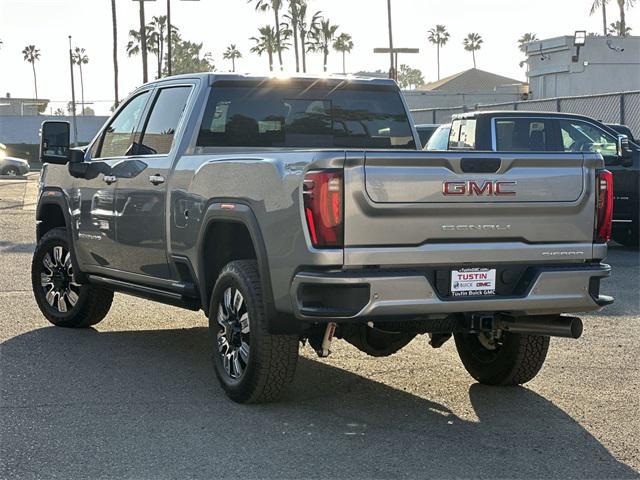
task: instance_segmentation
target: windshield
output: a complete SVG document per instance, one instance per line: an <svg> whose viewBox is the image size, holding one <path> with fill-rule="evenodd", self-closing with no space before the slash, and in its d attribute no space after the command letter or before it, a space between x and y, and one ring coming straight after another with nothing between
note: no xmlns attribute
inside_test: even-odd
<svg viewBox="0 0 640 480"><path fill-rule="evenodd" d="M286 147L309 148L416 148L409 120L397 88L386 85L371 85L319 82L235 82L227 81L214 84L206 108L197 143L198 147Z"/></svg>
<svg viewBox="0 0 640 480"><path fill-rule="evenodd" d="M438 127L429 140L427 144L424 148L424 150L448 150L448 145L449 135L451 127L451 124L443 124Z"/></svg>

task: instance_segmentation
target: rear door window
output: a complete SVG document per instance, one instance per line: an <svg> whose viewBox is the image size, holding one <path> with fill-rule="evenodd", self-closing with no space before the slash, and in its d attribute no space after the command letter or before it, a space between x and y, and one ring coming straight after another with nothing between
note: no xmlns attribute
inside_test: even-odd
<svg viewBox="0 0 640 480"><path fill-rule="evenodd" d="M157 95L146 124L140 143L138 154L145 155L168 154L172 146L177 127L186 107L187 101L191 90L191 86L178 86L174 87L161 88Z"/></svg>
<svg viewBox="0 0 640 480"><path fill-rule="evenodd" d="M220 82L212 88L200 130L197 145L201 147L286 147L309 148L325 147L348 148L416 148L411 127L399 93L395 87L354 84L328 84L316 82L280 83Z"/></svg>
<svg viewBox="0 0 640 480"><path fill-rule="evenodd" d="M558 151L559 149L554 146L552 124L550 120L535 117L533 118L514 118L494 119L495 146L497 151L525 152L530 151Z"/></svg>

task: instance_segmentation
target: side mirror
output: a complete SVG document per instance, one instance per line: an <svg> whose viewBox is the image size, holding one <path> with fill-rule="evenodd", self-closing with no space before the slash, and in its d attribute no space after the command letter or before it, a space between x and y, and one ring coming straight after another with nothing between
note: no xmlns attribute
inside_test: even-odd
<svg viewBox="0 0 640 480"><path fill-rule="evenodd" d="M63 164L68 163L70 156L69 150L70 144L70 126L69 122L59 121L44 121L41 126L40 151L40 159L42 163Z"/></svg>
<svg viewBox="0 0 640 480"><path fill-rule="evenodd" d="M633 163L633 159L632 157L633 153L630 147L629 142L627 135L619 134L617 139L617 154L622 161L622 166L631 166Z"/></svg>

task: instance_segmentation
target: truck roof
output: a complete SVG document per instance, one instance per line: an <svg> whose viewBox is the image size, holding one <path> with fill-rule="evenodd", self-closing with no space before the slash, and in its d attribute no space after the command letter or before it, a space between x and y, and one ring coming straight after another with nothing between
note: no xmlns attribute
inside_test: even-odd
<svg viewBox="0 0 640 480"><path fill-rule="evenodd" d="M350 75L341 75L333 74L329 75L297 74L287 74L279 73L265 74L243 73L208 73L196 73L176 75L156 80L149 82L144 85L151 85L178 79L202 79L212 84L216 81L260 81L275 80L279 79L283 81L291 80L296 81L326 81L331 83L344 82L393 86L397 86L396 82L390 79L358 76Z"/></svg>
<svg viewBox="0 0 640 480"><path fill-rule="evenodd" d="M488 110L486 111L475 111L456 114L452 115L452 120L499 116L504 117L552 117L573 118L585 120L592 122L595 120L599 123L603 123L600 121L587 116L578 114L553 111L537 111L515 110Z"/></svg>

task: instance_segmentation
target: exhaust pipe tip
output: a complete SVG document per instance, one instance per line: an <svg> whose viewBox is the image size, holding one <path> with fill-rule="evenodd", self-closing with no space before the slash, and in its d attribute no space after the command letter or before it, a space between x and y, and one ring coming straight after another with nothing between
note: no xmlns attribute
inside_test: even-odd
<svg viewBox="0 0 640 480"><path fill-rule="evenodd" d="M580 338L583 332L583 323L581 319L577 317L567 317L570 321L570 329L571 337L575 339L576 339Z"/></svg>

